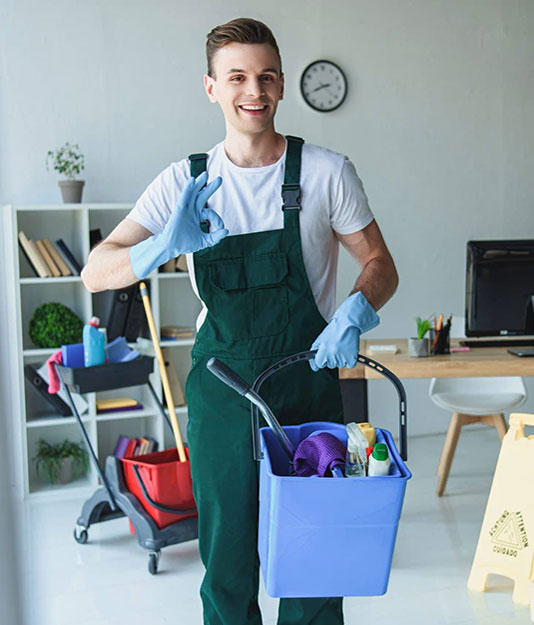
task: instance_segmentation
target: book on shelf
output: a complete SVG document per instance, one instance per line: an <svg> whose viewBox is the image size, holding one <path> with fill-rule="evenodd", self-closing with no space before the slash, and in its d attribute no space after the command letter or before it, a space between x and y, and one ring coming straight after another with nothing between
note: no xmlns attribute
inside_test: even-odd
<svg viewBox="0 0 534 625"><path fill-rule="evenodd" d="M135 455L142 455L146 454L149 446L149 440L144 437L140 437L136 440L138 441L138 446L135 452L134 451Z"/></svg>
<svg viewBox="0 0 534 625"><path fill-rule="evenodd" d="M53 277L60 277L61 273L58 267L49 252L45 245L43 240L37 240L36 244L40 253L49 269Z"/></svg>
<svg viewBox="0 0 534 625"><path fill-rule="evenodd" d="M158 447L158 444L156 440L150 436L146 436L145 438L147 438L149 442L147 453L151 453L157 451Z"/></svg>
<svg viewBox="0 0 534 625"><path fill-rule="evenodd" d="M186 326L180 326L168 325L161 327L160 332L162 339L178 339L193 338L195 334L195 328Z"/></svg>
<svg viewBox="0 0 534 625"><path fill-rule="evenodd" d="M67 265L51 241L47 238L42 240L45 247L48 251L50 255L53 259L59 270L64 277L72 275L72 272Z"/></svg>
<svg viewBox="0 0 534 625"><path fill-rule="evenodd" d="M68 265L69 265L75 274L80 275L82 270L80 263L76 259L71 251L61 238L56 240L56 244L60 252L63 256Z"/></svg>
<svg viewBox="0 0 534 625"><path fill-rule="evenodd" d="M119 398L101 399L96 399L96 409L98 414L112 412L135 410L139 410L143 409L143 405L138 401L132 398L124 397Z"/></svg>
<svg viewBox="0 0 534 625"><path fill-rule="evenodd" d="M170 352L168 348L162 348L162 354L165 365L168 380L173 400L175 406L182 406L186 404L184 393Z"/></svg>
<svg viewBox="0 0 534 625"><path fill-rule="evenodd" d="M118 458L123 458L126 454L130 440L127 436L119 435L115 448L112 455Z"/></svg>
<svg viewBox="0 0 534 625"><path fill-rule="evenodd" d="M133 455L137 444L136 439L129 439L129 442L124 457L129 457Z"/></svg>
<svg viewBox="0 0 534 625"><path fill-rule="evenodd" d="M24 232L21 230L18 234L19 244L30 265L36 273L36 275L42 278L50 277L51 274L34 241L28 239Z"/></svg>
<svg viewBox="0 0 534 625"><path fill-rule="evenodd" d="M48 391L48 382L42 377L34 366L27 364L24 368L25 377L32 385L54 408L61 416L66 417L73 415L71 409L67 403L56 394L50 394Z"/></svg>

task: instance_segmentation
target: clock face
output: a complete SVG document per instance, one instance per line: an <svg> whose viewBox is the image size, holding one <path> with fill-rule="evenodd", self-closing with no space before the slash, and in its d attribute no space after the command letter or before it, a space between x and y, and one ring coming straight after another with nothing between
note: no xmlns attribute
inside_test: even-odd
<svg viewBox="0 0 534 625"><path fill-rule="evenodd" d="M305 69L302 75L300 84L301 92L307 104L317 111L326 112L332 111L338 108L343 102L346 96L347 90L347 80L342 70L335 64L329 61L324 60L320 60L312 63Z"/></svg>

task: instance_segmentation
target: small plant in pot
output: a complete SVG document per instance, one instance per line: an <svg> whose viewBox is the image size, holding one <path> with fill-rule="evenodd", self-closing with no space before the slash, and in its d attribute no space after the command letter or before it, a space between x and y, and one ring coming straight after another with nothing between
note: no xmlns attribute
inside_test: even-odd
<svg viewBox="0 0 534 625"><path fill-rule="evenodd" d="M408 339L409 356L414 357L425 357L429 355L429 338L425 336L432 326L428 319L422 319L418 316L416 320L417 326L417 337L413 337Z"/></svg>
<svg viewBox="0 0 534 625"><path fill-rule="evenodd" d="M71 145L67 141L63 146L47 152L47 161L46 159L47 171L51 167L59 173L66 176L67 180L62 180L58 183L61 190L63 201L66 203L81 203L84 181L75 179L76 175L79 175L84 168L84 156L81 152L78 144Z"/></svg>
<svg viewBox="0 0 534 625"><path fill-rule="evenodd" d="M63 442L54 444L49 443L43 439L39 439L36 456L33 459L36 464L36 469L39 476L52 484L66 484L79 477L83 476L87 472L89 465L88 453L81 443L75 443L66 439Z"/></svg>
<svg viewBox="0 0 534 625"><path fill-rule="evenodd" d="M29 324L29 334L30 338L37 347L44 348L53 348L60 347L65 344L81 343L82 339L83 327L83 322L72 310L60 303L56 302L51 302L40 305L34 312Z"/></svg>

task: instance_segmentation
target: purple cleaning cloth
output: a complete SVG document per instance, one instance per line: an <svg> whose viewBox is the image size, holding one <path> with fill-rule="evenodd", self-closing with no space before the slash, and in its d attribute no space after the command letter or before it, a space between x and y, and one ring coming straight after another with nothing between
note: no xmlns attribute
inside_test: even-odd
<svg viewBox="0 0 534 625"><path fill-rule="evenodd" d="M343 470L345 465L346 447L337 437L327 432L323 432L309 437L300 442L294 455L293 466L297 476L308 476L317 475L324 477L328 471L331 473L333 467L340 466Z"/></svg>

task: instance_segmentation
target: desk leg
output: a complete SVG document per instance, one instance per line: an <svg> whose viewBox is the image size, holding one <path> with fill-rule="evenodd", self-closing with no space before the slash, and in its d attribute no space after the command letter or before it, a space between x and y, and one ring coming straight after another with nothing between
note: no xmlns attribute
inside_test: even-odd
<svg viewBox="0 0 534 625"><path fill-rule="evenodd" d="M340 383L344 412L344 423L355 422L368 422L368 404L367 383L367 379L341 379Z"/></svg>

